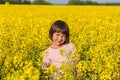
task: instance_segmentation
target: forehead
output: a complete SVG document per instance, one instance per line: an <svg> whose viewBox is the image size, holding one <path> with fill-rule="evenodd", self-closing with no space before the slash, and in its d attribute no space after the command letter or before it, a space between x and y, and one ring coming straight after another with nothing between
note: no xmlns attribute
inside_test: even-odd
<svg viewBox="0 0 120 80"><path fill-rule="evenodd" d="M66 35L61 32L54 32L54 34L55 34Z"/></svg>
<svg viewBox="0 0 120 80"><path fill-rule="evenodd" d="M53 34L55 32L60 33L60 32L64 34L67 32L67 29L61 26L53 26Z"/></svg>

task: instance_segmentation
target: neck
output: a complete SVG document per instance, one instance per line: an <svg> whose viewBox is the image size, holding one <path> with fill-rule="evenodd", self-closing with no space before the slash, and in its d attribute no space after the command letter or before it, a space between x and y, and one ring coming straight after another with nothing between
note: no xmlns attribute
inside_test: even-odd
<svg viewBox="0 0 120 80"><path fill-rule="evenodd" d="M58 45L52 44L50 47L55 49L59 48L63 46L63 43L62 45Z"/></svg>

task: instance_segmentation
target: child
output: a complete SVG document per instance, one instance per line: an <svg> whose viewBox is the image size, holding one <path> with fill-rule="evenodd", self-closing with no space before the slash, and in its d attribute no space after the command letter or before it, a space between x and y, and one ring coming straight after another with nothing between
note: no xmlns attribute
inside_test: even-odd
<svg viewBox="0 0 120 80"><path fill-rule="evenodd" d="M44 67L43 67L44 69L50 67L50 65L54 65L57 67L55 68L60 68L62 63L72 62L71 61L70 56L73 52L74 53L75 50L72 43L69 42L69 30L68 26L65 22L61 20L58 20L56 21L52 24L49 32L49 36L52 41L52 43L45 51L43 59Z"/></svg>

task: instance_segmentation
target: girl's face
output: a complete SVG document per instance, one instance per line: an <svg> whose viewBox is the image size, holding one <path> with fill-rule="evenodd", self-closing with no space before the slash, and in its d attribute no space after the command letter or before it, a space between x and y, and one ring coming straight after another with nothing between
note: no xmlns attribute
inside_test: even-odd
<svg viewBox="0 0 120 80"><path fill-rule="evenodd" d="M60 32L58 33L59 32L55 32L54 34L53 32L52 41L53 39L53 44L56 46L60 46L61 45L65 42L66 38L66 35Z"/></svg>

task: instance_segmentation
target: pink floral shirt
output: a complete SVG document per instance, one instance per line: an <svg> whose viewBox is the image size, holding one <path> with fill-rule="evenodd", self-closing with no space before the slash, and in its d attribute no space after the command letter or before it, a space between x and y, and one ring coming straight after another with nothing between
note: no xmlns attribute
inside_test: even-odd
<svg viewBox="0 0 120 80"><path fill-rule="evenodd" d="M71 60L70 57L71 53L74 53L75 50L72 43L67 43L69 44L66 44L62 46L61 47L56 49L54 48L49 47L45 52L44 55L43 59L44 67L45 68L49 67L51 64L55 65L58 69L60 67L62 62L67 62Z"/></svg>

